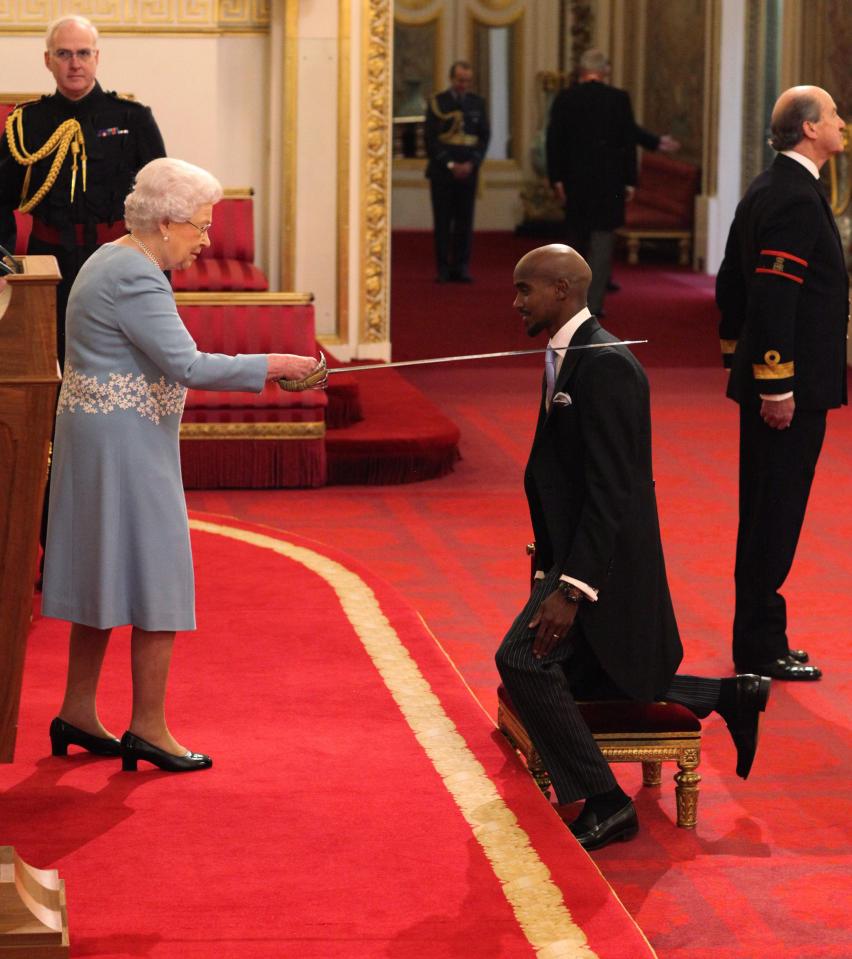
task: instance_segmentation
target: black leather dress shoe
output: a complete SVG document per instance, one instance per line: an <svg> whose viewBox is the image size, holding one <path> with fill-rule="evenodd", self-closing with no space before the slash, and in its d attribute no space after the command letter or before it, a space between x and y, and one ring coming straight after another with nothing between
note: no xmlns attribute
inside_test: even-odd
<svg viewBox="0 0 852 959"><path fill-rule="evenodd" d="M621 285L617 282L612 280L608 280L605 287L606 291L612 293L621 291Z"/></svg>
<svg viewBox="0 0 852 959"><path fill-rule="evenodd" d="M209 768L212 766L212 758L204 754L189 752L182 756L172 754L127 731L122 737L121 744L122 770L127 771L136 771L137 763L140 759L151 763L162 770L174 772L191 771Z"/></svg>
<svg viewBox="0 0 852 959"><path fill-rule="evenodd" d="M815 681L821 678L822 672L819 668L811 665L804 665L788 657L784 657L758 667L760 674L779 680L794 681Z"/></svg>
<svg viewBox="0 0 852 959"><path fill-rule="evenodd" d="M601 848L615 841L625 841L634 837L638 831L638 816L631 800L624 807L612 815L598 822L594 813L587 813L585 809L574 822L570 824L569 829L583 848L589 851Z"/></svg>
<svg viewBox="0 0 852 959"><path fill-rule="evenodd" d="M726 708L718 710L725 720L737 751L736 773L743 779L747 779L756 753L760 712L764 711L768 700L772 681L764 675L744 674L734 678L735 687L732 705ZM723 679L723 683L731 681Z"/></svg>
<svg viewBox="0 0 852 959"><path fill-rule="evenodd" d="M810 660L807 651L800 649L794 650L790 649L787 653L787 658L792 660L800 664L806 664Z"/></svg>
<svg viewBox="0 0 852 959"><path fill-rule="evenodd" d="M59 717L55 717L50 724L49 732L53 756L63 756L67 755L69 745L77 745L96 755L109 756L118 756L120 752L120 741L113 737L100 737L86 732L66 722Z"/></svg>

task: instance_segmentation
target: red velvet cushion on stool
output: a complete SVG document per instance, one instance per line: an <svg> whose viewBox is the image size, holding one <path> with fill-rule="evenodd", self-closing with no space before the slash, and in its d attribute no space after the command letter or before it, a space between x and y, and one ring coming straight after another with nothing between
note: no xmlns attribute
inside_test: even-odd
<svg viewBox="0 0 852 959"><path fill-rule="evenodd" d="M578 703L580 710L593 734L622 733L662 733L701 732L701 723L687 707L672 703L644 703L616 700L616 701ZM498 699L517 716L516 711L506 690L502 684L498 688Z"/></svg>

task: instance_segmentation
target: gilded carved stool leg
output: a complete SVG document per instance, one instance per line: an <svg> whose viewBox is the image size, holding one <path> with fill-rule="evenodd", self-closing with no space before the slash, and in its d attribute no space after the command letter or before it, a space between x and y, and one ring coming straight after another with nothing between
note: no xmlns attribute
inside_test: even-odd
<svg viewBox="0 0 852 959"><path fill-rule="evenodd" d="M639 247L640 241L638 237L634 236L629 236L627 240L628 260L628 264L635 265L639 263Z"/></svg>
<svg viewBox="0 0 852 959"><path fill-rule="evenodd" d="M537 784L546 798L550 799L551 780L549 774L545 768L540 757L535 749L531 748L527 759L528 769Z"/></svg>
<svg viewBox="0 0 852 959"><path fill-rule="evenodd" d="M676 761L680 771L673 776L676 784L677 826L684 828L695 828L697 821L697 810L701 777L696 771L700 760L700 754L698 749L693 748L684 751Z"/></svg>
<svg viewBox="0 0 852 959"><path fill-rule="evenodd" d="M642 760L643 786L655 786L660 785L661 779L662 761L650 760Z"/></svg>

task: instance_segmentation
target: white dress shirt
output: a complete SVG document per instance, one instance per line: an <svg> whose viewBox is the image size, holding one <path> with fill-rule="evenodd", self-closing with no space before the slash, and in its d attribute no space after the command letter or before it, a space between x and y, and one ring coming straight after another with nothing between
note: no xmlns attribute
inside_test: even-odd
<svg viewBox="0 0 852 959"><path fill-rule="evenodd" d="M566 353L565 348L569 346L574 335L579 327L593 315L588 308L584 307L557 331L548 343L548 347L556 351L555 371L558 378ZM572 584L582 591L590 601L595 602L598 598L597 590L587 584L563 573L560 579ZM535 579L542 579L546 576L544 570L536 570Z"/></svg>

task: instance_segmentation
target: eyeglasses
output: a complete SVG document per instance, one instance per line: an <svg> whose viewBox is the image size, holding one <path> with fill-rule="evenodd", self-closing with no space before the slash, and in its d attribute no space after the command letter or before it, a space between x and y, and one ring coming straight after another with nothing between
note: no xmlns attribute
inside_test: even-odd
<svg viewBox="0 0 852 959"><path fill-rule="evenodd" d="M212 223L209 223L202 227L197 225L191 221L187 220L186 223L192 226L203 236L207 235L212 226Z"/></svg>
<svg viewBox="0 0 852 959"><path fill-rule="evenodd" d="M95 49L87 48L76 50L72 50L61 48L52 52L52 56L63 62L69 62L73 57L83 62L87 62L91 60L97 51Z"/></svg>

